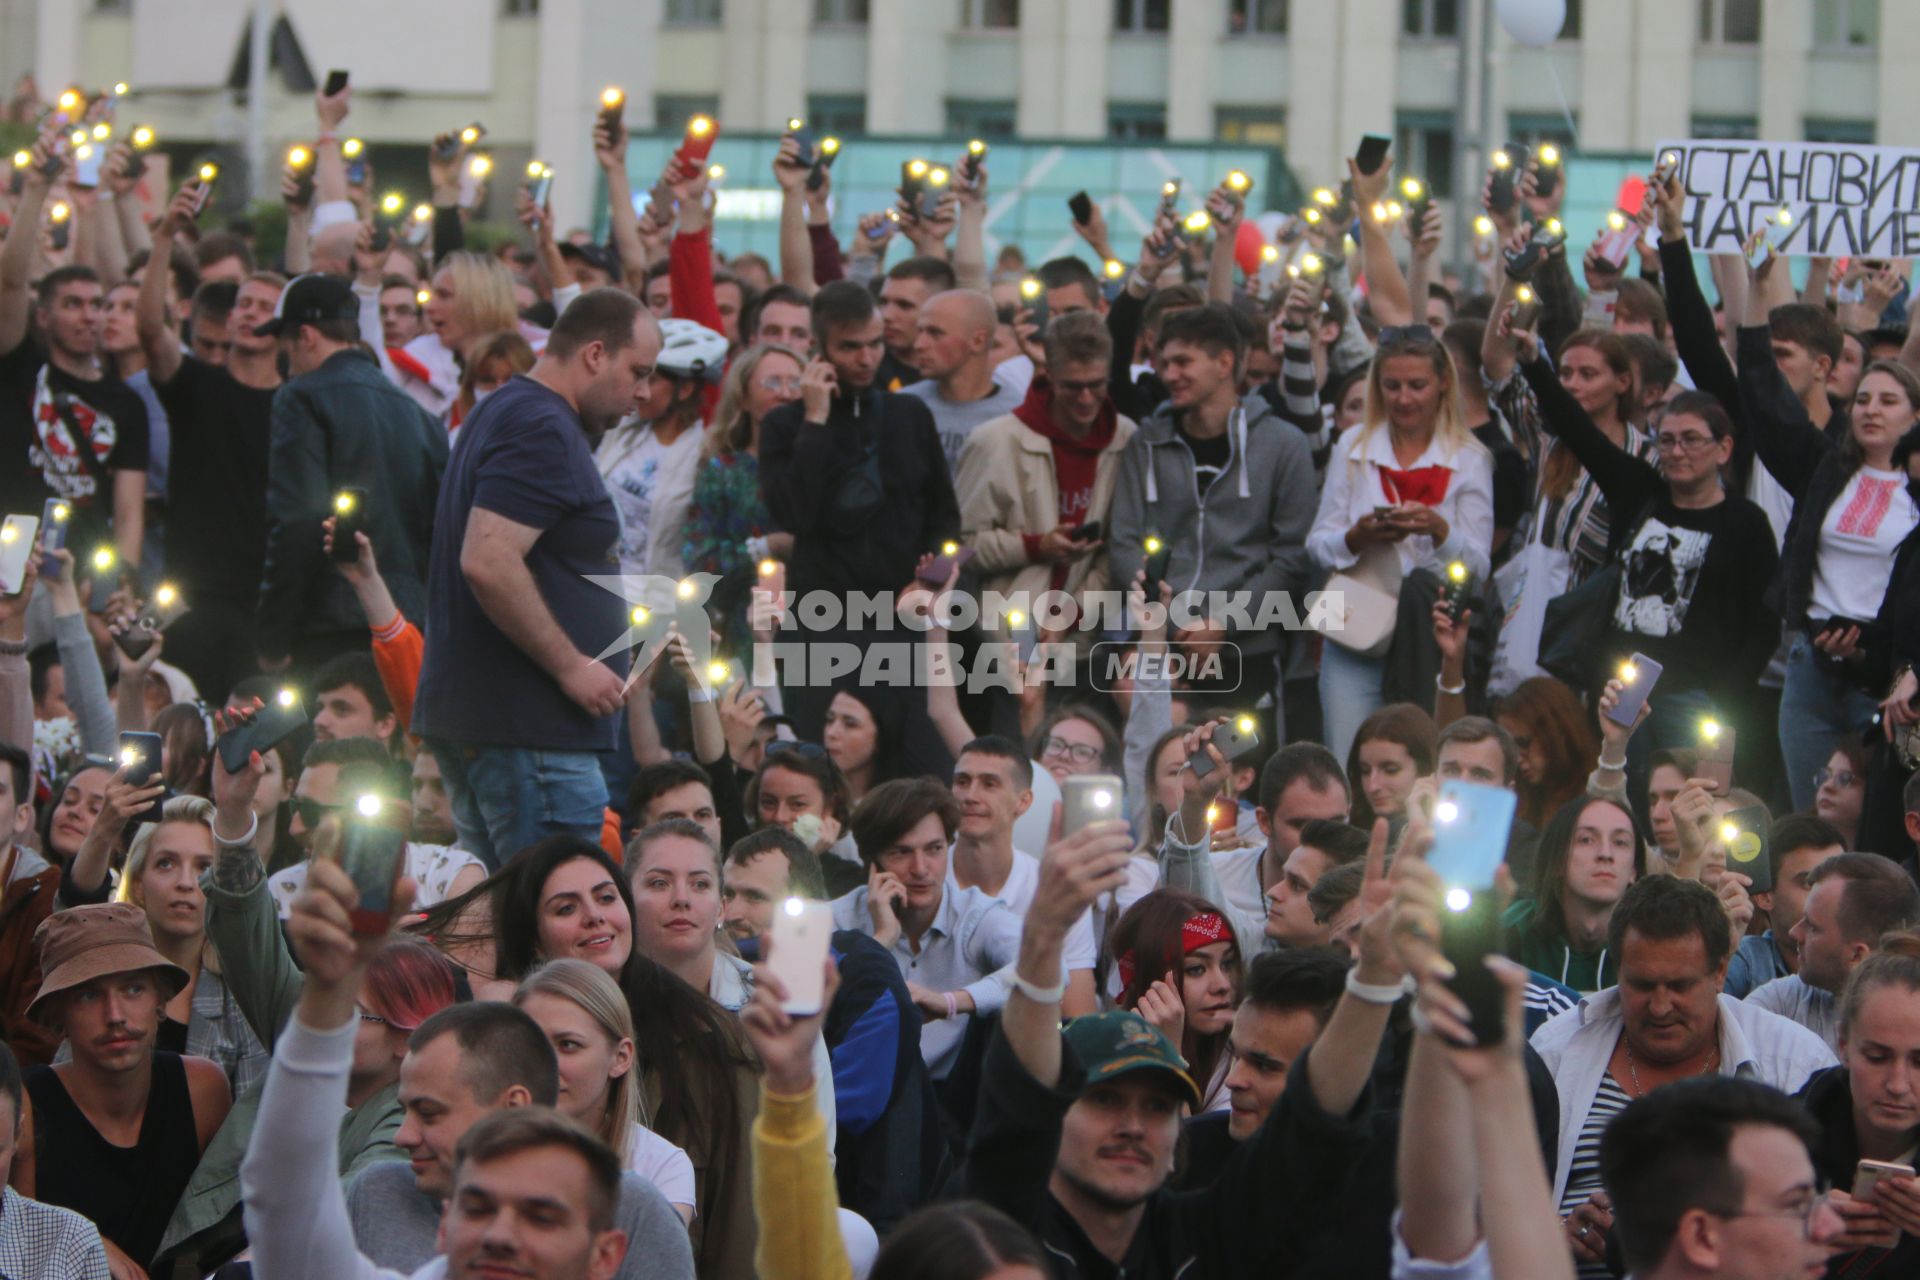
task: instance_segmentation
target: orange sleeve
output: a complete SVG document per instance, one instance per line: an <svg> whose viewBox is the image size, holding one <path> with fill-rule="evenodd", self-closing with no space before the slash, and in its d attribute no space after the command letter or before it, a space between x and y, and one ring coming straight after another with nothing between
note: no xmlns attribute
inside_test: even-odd
<svg viewBox="0 0 1920 1280"><path fill-rule="evenodd" d="M601 845L617 865L624 865L624 851L620 816L609 806L603 810L603 822L601 836Z"/></svg>
<svg viewBox="0 0 1920 1280"><path fill-rule="evenodd" d="M424 642L422 632L397 612L392 622L372 631L372 652L379 675L402 731L409 728L423 658Z"/></svg>

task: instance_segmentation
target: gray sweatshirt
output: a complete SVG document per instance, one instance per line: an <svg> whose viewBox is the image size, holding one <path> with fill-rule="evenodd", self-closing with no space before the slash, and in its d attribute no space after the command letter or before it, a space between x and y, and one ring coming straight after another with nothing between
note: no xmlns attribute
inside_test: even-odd
<svg viewBox="0 0 1920 1280"><path fill-rule="evenodd" d="M417 1280L444 1275L445 1260L435 1255L439 1207L415 1189L409 1166L396 1164L371 1167L352 1184L356 1203L352 1216L338 1174L338 1117L345 1109L356 1022L322 1033L307 1027L295 1015L277 1040L251 1143L240 1171L245 1221L258 1280L397 1280L410 1273ZM694 1270L688 1234L676 1213L650 1184L629 1173L624 1179L615 1224L628 1234L628 1250L617 1276L693 1280Z"/></svg>
<svg viewBox="0 0 1920 1280"><path fill-rule="evenodd" d="M1164 404L1144 421L1122 454L1110 511L1109 547L1113 583L1129 585L1144 562L1143 542L1149 535L1161 538L1172 553L1166 578L1176 593L1187 591L1249 593L1243 608L1256 618L1269 592L1292 592L1296 612L1305 617L1304 594L1314 571L1304 545L1317 509L1316 481L1308 440L1296 427L1275 415L1258 393L1244 399L1228 423L1228 465L1204 493L1198 490L1194 456L1178 429L1172 404ZM1275 626L1233 635L1244 651L1272 653L1283 633Z"/></svg>

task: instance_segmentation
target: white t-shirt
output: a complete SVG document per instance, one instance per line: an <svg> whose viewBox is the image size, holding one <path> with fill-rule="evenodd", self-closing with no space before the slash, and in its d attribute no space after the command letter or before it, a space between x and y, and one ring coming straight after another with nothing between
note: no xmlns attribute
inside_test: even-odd
<svg viewBox="0 0 1920 1280"><path fill-rule="evenodd" d="M671 444L663 444L648 426L623 426L608 435L595 455L621 523L619 550L620 573L632 575L655 575L676 579L683 576L682 546L703 434L697 424L682 431Z"/></svg>
<svg viewBox="0 0 1920 1280"><path fill-rule="evenodd" d="M635 1123L626 1169L648 1180L669 1203L693 1210L696 1206L696 1177L690 1159L682 1149L641 1124Z"/></svg>
<svg viewBox="0 0 1920 1280"><path fill-rule="evenodd" d="M416 908L424 909L444 901L454 880L469 866L479 867L484 875L484 865L470 853L448 846L409 843L406 848L405 875L413 879L417 886ZM267 887L282 920L289 918L292 902L303 887L308 869L305 861L279 871L267 879Z"/></svg>
<svg viewBox="0 0 1920 1280"><path fill-rule="evenodd" d="M1906 474L1861 466L1828 509L1821 525L1811 596L1811 615L1817 619L1837 616L1869 621L1877 616L1889 582L1894 551L1920 518L1906 489Z"/></svg>
<svg viewBox="0 0 1920 1280"><path fill-rule="evenodd" d="M995 895L1023 920L1037 892L1040 872L1039 859L1016 848L1013 852L1013 864L1007 880ZM1069 971L1080 969L1093 970L1098 954L1091 912L1083 912L1068 934L1063 949L1064 966ZM954 880L950 870L949 881Z"/></svg>

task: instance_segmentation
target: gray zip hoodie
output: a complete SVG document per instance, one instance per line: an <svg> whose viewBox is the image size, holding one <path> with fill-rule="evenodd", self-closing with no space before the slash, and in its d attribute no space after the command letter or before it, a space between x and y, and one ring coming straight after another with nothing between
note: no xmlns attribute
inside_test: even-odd
<svg viewBox="0 0 1920 1280"><path fill-rule="evenodd" d="M1229 463L1205 493L1199 491L1193 454L1176 427L1176 411L1165 403L1144 421L1121 457L1110 513L1110 559L1114 583L1130 585L1144 562L1144 539L1158 536L1172 550L1166 579L1175 591L1249 592L1248 614L1257 614L1267 592L1293 592L1296 612L1305 615L1304 593L1315 574L1304 546L1318 503L1309 443L1299 430L1273 413L1261 395L1247 396L1228 421ZM1283 633L1276 628L1233 635L1244 653L1273 653Z"/></svg>

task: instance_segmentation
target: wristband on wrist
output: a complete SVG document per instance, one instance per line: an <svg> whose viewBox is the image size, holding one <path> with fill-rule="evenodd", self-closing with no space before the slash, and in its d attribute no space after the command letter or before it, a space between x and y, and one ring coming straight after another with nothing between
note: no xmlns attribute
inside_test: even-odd
<svg viewBox="0 0 1920 1280"><path fill-rule="evenodd" d="M1016 970L1013 976L1014 986L1030 1000L1039 1004L1058 1004L1063 998L1067 988L1067 983L1064 973L1057 984L1051 987L1042 987L1028 980Z"/></svg>
<svg viewBox="0 0 1920 1280"><path fill-rule="evenodd" d="M1627 768L1627 763L1624 759L1616 763L1607 761L1603 752L1596 759L1596 765L1599 770L1611 772L1625 772Z"/></svg>
<svg viewBox="0 0 1920 1280"><path fill-rule="evenodd" d="M252 843L259 830L259 814L250 812L250 821L247 830L240 836L231 838L221 834L217 824L217 816L210 824L214 840L217 846L235 848L247 846Z"/></svg>
<svg viewBox="0 0 1920 1280"><path fill-rule="evenodd" d="M1436 672L1435 681L1436 688L1440 693L1452 696L1463 696L1466 691L1466 683L1463 677L1460 683L1454 686L1449 686L1444 683L1444 675Z"/></svg>
<svg viewBox="0 0 1920 1280"><path fill-rule="evenodd" d="M942 992L945 1008L945 1015L948 1020L956 1019L958 1012L957 999L952 991Z"/></svg>
<svg viewBox="0 0 1920 1280"><path fill-rule="evenodd" d="M1345 983L1346 991L1363 1002L1379 1005L1391 1005L1397 1003L1410 989L1408 980L1404 978L1399 982L1391 984L1372 984L1359 981L1357 968L1348 970Z"/></svg>
<svg viewBox="0 0 1920 1280"><path fill-rule="evenodd" d="M28 650L28 646L24 640L18 641L0 640L0 656L24 656Z"/></svg>
<svg viewBox="0 0 1920 1280"><path fill-rule="evenodd" d="M711 703L714 699L714 695L711 689L698 684L693 684L688 686L687 692L690 703Z"/></svg>

